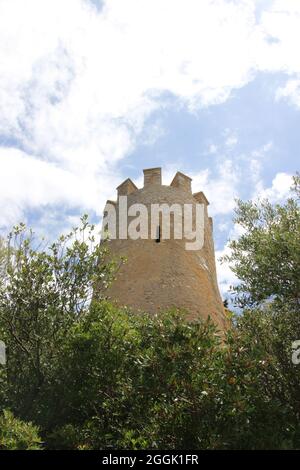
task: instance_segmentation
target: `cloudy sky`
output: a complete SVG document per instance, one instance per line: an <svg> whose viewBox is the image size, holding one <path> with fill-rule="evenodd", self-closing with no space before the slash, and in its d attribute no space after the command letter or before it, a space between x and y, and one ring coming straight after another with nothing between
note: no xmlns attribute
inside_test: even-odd
<svg viewBox="0 0 300 470"><path fill-rule="evenodd" d="M238 235L238 229L231 222L235 198L269 197L273 201L283 200L288 192L292 175L298 168L300 100L300 0L0 0L0 232L5 233L15 223L23 221L35 227L39 232L53 235L72 226L81 213L89 213L94 221L99 222L106 198L115 198L115 187L128 177L141 185L142 168L163 166L164 183L168 184L176 171L180 170L192 176L194 191L204 190L210 202L210 213L214 216L215 238L217 257L225 251L228 238ZM234 279L227 267L219 267L219 280L223 294Z"/></svg>

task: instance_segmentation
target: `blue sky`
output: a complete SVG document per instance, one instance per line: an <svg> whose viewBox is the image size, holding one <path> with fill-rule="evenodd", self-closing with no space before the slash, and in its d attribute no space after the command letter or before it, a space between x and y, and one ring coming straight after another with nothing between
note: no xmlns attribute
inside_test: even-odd
<svg viewBox="0 0 300 470"><path fill-rule="evenodd" d="M115 197L115 188L128 176L141 186L143 168L162 166L164 183L169 184L177 169L192 176L194 192L203 190L210 201L210 212L213 216L217 257L228 252L227 238L239 236L240 229L232 223L234 198L268 198L277 203L287 198L292 176L299 169L300 58L298 48L300 37L300 1L288 0L77 0L2 0L0 4L0 231L4 235L14 223L25 221L41 233L52 237L74 225L82 213L88 212L95 222L99 222L106 199ZM226 265L218 265L219 282L224 296L235 279Z"/></svg>

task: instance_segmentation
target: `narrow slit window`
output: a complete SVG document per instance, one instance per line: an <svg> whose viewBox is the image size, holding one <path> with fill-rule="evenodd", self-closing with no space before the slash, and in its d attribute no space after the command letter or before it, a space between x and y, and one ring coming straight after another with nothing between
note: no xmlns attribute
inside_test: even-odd
<svg viewBox="0 0 300 470"><path fill-rule="evenodd" d="M157 228L156 243L160 243L161 239L161 228L160 224Z"/></svg>

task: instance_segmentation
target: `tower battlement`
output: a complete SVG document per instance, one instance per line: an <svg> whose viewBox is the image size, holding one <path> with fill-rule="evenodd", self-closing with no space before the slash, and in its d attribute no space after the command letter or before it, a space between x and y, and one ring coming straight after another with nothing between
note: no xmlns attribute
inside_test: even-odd
<svg viewBox="0 0 300 470"><path fill-rule="evenodd" d="M192 178L178 171L169 185L162 185L161 168L144 169L144 184L142 188L138 188L129 177L117 187L118 201L108 201L115 211L116 235L109 243L110 257L125 257L128 261L122 265L108 291L108 296L120 306L127 306L136 311L147 311L151 313L158 313L172 307L183 309L186 313L187 320L210 317L223 331L226 327L226 317L218 288L212 227L212 219L208 214L209 202L203 192L192 193ZM170 218L169 227L174 228L174 235L164 238L164 226L160 218L156 232L153 237L153 229L148 225L142 230L141 221L134 217L139 210L151 211L154 205L164 209L170 207L179 209L179 215ZM186 240L178 237L180 223L185 219L184 209L189 206L192 217L191 226L196 226L196 215L200 205L202 209L203 223L203 243L192 251L186 250ZM124 208L124 198L128 212L128 224L120 230L120 214ZM132 221L135 227L140 226L140 236L127 237Z"/></svg>
<svg viewBox="0 0 300 470"><path fill-rule="evenodd" d="M154 185L162 185L162 180L161 169L160 167L158 168L145 169L143 170L144 176L144 187L146 187Z"/></svg>
<svg viewBox="0 0 300 470"><path fill-rule="evenodd" d="M142 189L147 189L159 186L166 186L162 184L162 174L161 167L143 169L144 177L144 185ZM169 187L179 189L191 193L192 191L191 182L192 184L192 178L179 171L175 175ZM130 178L128 178L124 181L116 188L118 196L123 195L129 195L139 191L139 189ZM203 192L198 192L192 195L198 203L203 203L206 205L210 205L206 197ZM108 202L113 202L109 200Z"/></svg>

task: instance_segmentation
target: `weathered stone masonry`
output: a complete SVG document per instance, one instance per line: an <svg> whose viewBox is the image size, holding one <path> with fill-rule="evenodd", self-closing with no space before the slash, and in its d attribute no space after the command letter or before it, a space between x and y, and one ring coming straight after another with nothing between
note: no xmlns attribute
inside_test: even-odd
<svg viewBox="0 0 300 470"><path fill-rule="evenodd" d="M204 245L202 249L197 251L186 251L185 246L186 240L177 240L173 238L156 243L154 239L140 240L122 240L118 239L109 241L109 249L112 257L125 256L128 262L121 266L114 281L108 291L108 296L122 306L126 305L137 311L147 311L151 313L157 313L171 307L176 307L185 309L187 313L187 319L191 320L201 317L206 318L210 315L221 329L226 328L226 318L217 282L213 236L213 228L212 219L208 215L207 207L209 203L202 191L192 195L191 178L179 172L175 176L170 186L162 185L161 168L144 169L144 187L139 190L130 179L125 180L117 189L118 193L118 200L114 202L118 214L118 201L120 196L124 195L128 196L128 209L132 204L141 203L146 205L150 213L150 204L194 204L201 203L205 206L204 229Z"/></svg>

